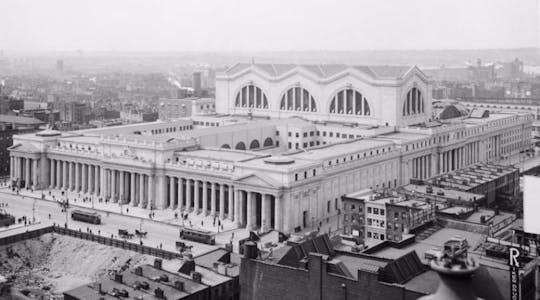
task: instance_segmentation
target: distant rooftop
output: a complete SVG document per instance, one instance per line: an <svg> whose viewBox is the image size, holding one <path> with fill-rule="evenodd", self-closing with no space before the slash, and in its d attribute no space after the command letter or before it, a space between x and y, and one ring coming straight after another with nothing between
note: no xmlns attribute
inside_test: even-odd
<svg viewBox="0 0 540 300"><path fill-rule="evenodd" d="M0 123L12 123L22 125L41 125L46 123L42 121L35 118L24 117L9 115L1 114L0 117Z"/></svg>

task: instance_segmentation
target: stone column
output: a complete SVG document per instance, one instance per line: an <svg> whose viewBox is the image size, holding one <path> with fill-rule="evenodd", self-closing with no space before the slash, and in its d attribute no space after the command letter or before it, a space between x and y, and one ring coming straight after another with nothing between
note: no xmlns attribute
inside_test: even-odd
<svg viewBox="0 0 540 300"><path fill-rule="evenodd" d="M116 202L117 200L117 195L116 197L117 191L116 172L116 171L111 169L109 172L110 182L110 198L112 202Z"/></svg>
<svg viewBox="0 0 540 300"><path fill-rule="evenodd" d="M197 215L199 212L199 182L198 180L194 180L194 211Z"/></svg>
<svg viewBox="0 0 540 300"><path fill-rule="evenodd" d="M147 208L149 209L153 207L155 208L154 188L154 178L152 174L148 176L148 193Z"/></svg>
<svg viewBox="0 0 540 300"><path fill-rule="evenodd" d="M99 175L100 177L100 168L98 165L94 165L94 194L96 197L99 196L100 184Z"/></svg>
<svg viewBox="0 0 540 300"><path fill-rule="evenodd" d="M235 221L237 225L241 226L242 225L241 210L240 208L242 204L241 201L242 196L242 192L241 191L237 189L234 193L234 221Z"/></svg>
<svg viewBox="0 0 540 300"><path fill-rule="evenodd" d="M52 159L50 161L50 189L54 189L55 185L55 180L56 176L55 172L56 170L55 161L56 160ZM16 159L15 160L16 162Z"/></svg>
<svg viewBox="0 0 540 300"><path fill-rule="evenodd" d="M170 198L169 204L169 208L174 209L175 201L175 193L176 195L175 186L175 179L173 176L169 176L169 200Z"/></svg>
<svg viewBox="0 0 540 300"><path fill-rule="evenodd" d="M269 225L270 219L267 215L268 213L268 209L267 202L270 202L270 199L268 199L268 195L264 194L261 194L261 228L262 232L266 232L268 230L270 223Z"/></svg>
<svg viewBox="0 0 540 300"><path fill-rule="evenodd" d="M231 185L229 185L228 188L228 219L232 221L234 220L234 215L235 210L234 207L235 207L234 187Z"/></svg>
<svg viewBox="0 0 540 300"><path fill-rule="evenodd" d="M192 195L191 190L191 180L187 178L186 179L186 206L185 210L189 213L191 209L191 199Z"/></svg>
<svg viewBox="0 0 540 300"><path fill-rule="evenodd" d="M206 216L208 211L208 190L208 185L206 180L204 181L203 182L203 195L202 212L203 216Z"/></svg>
<svg viewBox="0 0 540 300"><path fill-rule="evenodd" d="M80 165L79 163L75 163L75 173L74 177L75 183L74 191L77 192L79 191L80 183Z"/></svg>
<svg viewBox="0 0 540 300"><path fill-rule="evenodd" d="M33 175L33 189L35 190L39 188L38 179L38 161L37 159L33 159L32 173Z"/></svg>
<svg viewBox="0 0 540 300"><path fill-rule="evenodd" d="M59 189L61 188L61 161L56 160L56 188Z"/></svg>
<svg viewBox="0 0 540 300"><path fill-rule="evenodd" d="M216 216L216 184L217 183L213 182L211 184L211 213L209 213L213 216Z"/></svg>
<svg viewBox="0 0 540 300"><path fill-rule="evenodd" d="M254 209L253 192L247 192L247 200L246 207L247 205L246 214L246 229L251 230L253 227L254 220L256 219L253 213Z"/></svg>
<svg viewBox="0 0 540 300"><path fill-rule="evenodd" d="M177 194L178 210L180 211L182 210L184 206L183 202L184 200L184 196L183 181L181 177L178 177L178 185Z"/></svg>
<svg viewBox="0 0 540 300"><path fill-rule="evenodd" d="M30 162L31 162L29 158L25 158L25 187L30 187L31 185L31 179L30 172L31 174Z"/></svg>
<svg viewBox="0 0 540 300"><path fill-rule="evenodd" d="M281 201L282 199L275 196L274 199L275 199L274 216L274 228L279 231L283 231L283 224L282 213L281 206L282 208Z"/></svg>
<svg viewBox="0 0 540 300"><path fill-rule="evenodd" d="M220 184L219 199L219 217L222 221L224 219L225 215L225 186L224 184Z"/></svg>
<svg viewBox="0 0 540 300"><path fill-rule="evenodd" d="M135 198L136 192L135 173L131 172L127 174L130 174L130 202L131 206L136 206L136 200Z"/></svg>
<svg viewBox="0 0 540 300"><path fill-rule="evenodd" d="M100 167L100 187L98 191L100 197L105 198L107 195L107 178L106 176L107 172L105 168L104 167Z"/></svg>
<svg viewBox="0 0 540 300"><path fill-rule="evenodd" d="M86 193L87 189L87 166L86 164L82 164L82 186L81 191L82 193Z"/></svg>
<svg viewBox="0 0 540 300"><path fill-rule="evenodd" d="M138 206L142 208L146 207L145 206L145 193L144 191L145 175L141 173L140 175L139 173L139 201Z"/></svg>
<svg viewBox="0 0 540 300"><path fill-rule="evenodd" d="M94 181L95 181L94 177L95 171L93 170L94 166L92 165L88 165L87 168L88 173L87 176L88 180L88 184L87 193L90 194L94 192Z"/></svg>
<svg viewBox="0 0 540 300"><path fill-rule="evenodd" d="M13 180L15 179L15 164L14 166L15 160L13 156L10 156L10 179Z"/></svg>
<svg viewBox="0 0 540 300"><path fill-rule="evenodd" d="M125 180L124 182L125 172L123 171L119 171L119 177L120 181L119 186L119 200L123 205L125 198L124 194L125 190Z"/></svg>

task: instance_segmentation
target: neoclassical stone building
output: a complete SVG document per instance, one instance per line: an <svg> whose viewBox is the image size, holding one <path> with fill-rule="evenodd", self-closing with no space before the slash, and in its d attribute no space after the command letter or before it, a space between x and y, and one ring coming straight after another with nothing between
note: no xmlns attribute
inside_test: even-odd
<svg viewBox="0 0 540 300"><path fill-rule="evenodd" d="M213 215L248 228L274 229L289 232L297 228L316 227L319 222L339 213L341 196L360 189L392 187L408 183L411 178L424 179L478 162L508 162L530 145L531 114L480 114L439 122L431 120L431 87L429 79L416 67L314 65L310 66L238 64L216 77L216 113L201 114L185 119L67 132L48 130L39 133L15 136L11 152L11 177L14 184L35 189L53 189L75 191L149 209L173 209L194 214Z"/></svg>

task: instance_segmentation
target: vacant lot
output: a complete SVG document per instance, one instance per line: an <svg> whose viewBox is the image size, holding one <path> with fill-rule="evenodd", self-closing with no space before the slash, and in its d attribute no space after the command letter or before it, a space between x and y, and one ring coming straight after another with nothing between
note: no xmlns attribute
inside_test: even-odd
<svg viewBox="0 0 540 300"><path fill-rule="evenodd" d="M14 279L14 288L21 290L27 289L36 294L44 295L47 300L51 297L57 298L64 291L93 281L106 274L110 274L115 270L125 269L141 264L153 262L153 257L100 244L56 234L47 234L38 238L0 247L0 274Z"/></svg>

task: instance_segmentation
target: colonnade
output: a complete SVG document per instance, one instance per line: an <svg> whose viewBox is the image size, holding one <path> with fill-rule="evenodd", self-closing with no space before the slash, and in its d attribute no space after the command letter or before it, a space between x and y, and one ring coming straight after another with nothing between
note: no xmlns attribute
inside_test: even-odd
<svg viewBox="0 0 540 300"><path fill-rule="evenodd" d="M413 159L412 168L412 177L418 179L425 179L430 178L432 174L431 170L432 164L431 160L433 155L429 154L427 155L421 156Z"/></svg>
<svg viewBox="0 0 540 300"><path fill-rule="evenodd" d="M40 163L40 159L24 157L14 156L10 156L10 176L12 181L18 181L19 187L24 188L37 188L38 180L38 164Z"/></svg>
<svg viewBox="0 0 540 300"><path fill-rule="evenodd" d="M475 163L480 161L480 147L479 142L475 142L464 145L465 146L445 151L439 154L439 167L440 173L444 173L453 171Z"/></svg>

